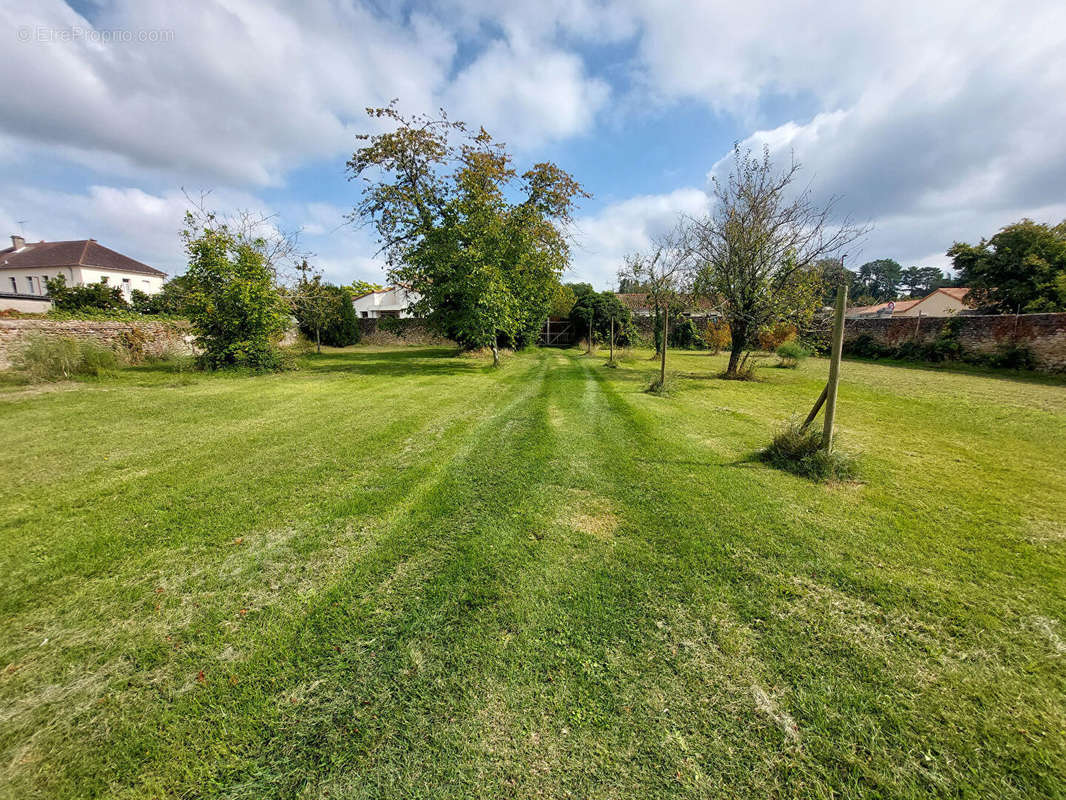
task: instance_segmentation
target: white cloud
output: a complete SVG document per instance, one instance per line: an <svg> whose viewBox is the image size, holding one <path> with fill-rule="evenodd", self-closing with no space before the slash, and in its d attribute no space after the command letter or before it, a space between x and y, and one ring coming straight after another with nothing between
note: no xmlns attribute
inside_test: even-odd
<svg viewBox="0 0 1066 800"><path fill-rule="evenodd" d="M653 237L669 230L681 214L697 215L707 211L709 198L705 192L696 188L681 188L667 194L638 196L607 206L595 214L576 219L574 232L579 244L573 251L573 267L563 280L590 282L600 290L616 286L618 271L626 254L645 250L650 246Z"/></svg>

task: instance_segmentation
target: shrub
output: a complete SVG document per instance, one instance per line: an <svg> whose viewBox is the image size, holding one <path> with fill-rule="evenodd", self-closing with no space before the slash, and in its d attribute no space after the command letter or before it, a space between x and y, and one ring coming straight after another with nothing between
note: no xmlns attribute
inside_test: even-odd
<svg viewBox="0 0 1066 800"><path fill-rule="evenodd" d="M796 368L801 360L805 360L810 355L807 349L798 342L794 340L785 342L777 348L776 353L779 359L778 366L785 368Z"/></svg>
<svg viewBox="0 0 1066 800"><path fill-rule="evenodd" d="M723 349L731 347L731 332L728 324L722 317L717 320L712 320L707 323L703 336L704 341L708 347L712 348L716 355Z"/></svg>
<svg viewBox="0 0 1066 800"><path fill-rule="evenodd" d="M838 450L826 451L822 446L822 431L810 428L802 430L798 420L791 420L775 435L769 446L758 454L760 460L773 466L814 480L850 480L856 477L857 472L855 458Z"/></svg>
<svg viewBox="0 0 1066 800"><path fill-rule="evenodd" d="M1036 365L1036 359L1031 349L1026 344L1008 343L998 347L994 353L987 357L987 363L991 366L1019 370L1033 370Z"/></svg>
<svg viewBox="0 0 1066 800"><path fill-rule="evenodd" d="M26 375L31 381L40 382L56 381L79 376L102 376L114 373L120 365L119 354L113 349L96 342L40 335L29 338L13 359L15 368Z"/></svg>
<svg viewBox="0 0 1066 800"><path fill-rule="evenodd" d="M59 274L46 282L48 293L52 300L53 307L60 310L96 309L101 310L129 310L129 305L126 301L120 288L109 286L106 277L95 283L79 286L67 287L64 274Z"/></svg>
<svg viewBox="0 0 1066 800"><path fill-rule="evenodd" d="M778 322L759 331L758 336L758 342L760 349L769 352L773 352L782 344L796 338L797 330L795 326L791 324L782 322Z"/></svg>

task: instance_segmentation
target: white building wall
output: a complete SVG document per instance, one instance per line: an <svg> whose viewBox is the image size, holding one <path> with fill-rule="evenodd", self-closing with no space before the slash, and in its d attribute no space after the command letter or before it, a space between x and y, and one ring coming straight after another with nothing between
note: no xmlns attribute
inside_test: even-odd
<svg viewBox="0 0 1066 800"><path fill-rule="evenodd" d="M149 294L159 293L166 278L159 276L89 267L52 267L50 268L12 268L0 270L0 292L43 296L47 293L46 280L53 279L59 274L64 274L68 286L83 285L99 282L106 275L109 285L125 290L128 298L134 288Z"/></svg>
<svg viewBox="0 0 1066 800"><path fill-rule="evenodd" d="M374 292L359 298L353 299L353 307L358 318L378 318L384 316L390 316L404 318L409 318L413 316L407 309L421 298L418 294L399 287L391 287L382 291Z"/></svg>

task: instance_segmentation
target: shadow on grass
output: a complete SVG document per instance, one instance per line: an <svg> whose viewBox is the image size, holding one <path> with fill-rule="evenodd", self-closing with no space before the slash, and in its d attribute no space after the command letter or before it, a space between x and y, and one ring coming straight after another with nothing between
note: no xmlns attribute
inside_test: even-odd
<svg viewBox="0 0 1066 800"><path fill-rule="evenodd" d="M457 356L455 348L414 348L410 350L366 351L357 350L324 352L319 354L313 352L300 357L306 371L313 373L345 373L372 376L441 375L471 374L493 369L490 364L476 358L464 358Z"/></svg>
<svg viewBox="0 0 1066 800"><path fill-rule="evenodd" d="M911 370L940 372L1052 386L1066 386L1066 375L991 367L955 362L924 362L885 358L871 358L845 355L843 361L848 362L895 367Z"/></svg>

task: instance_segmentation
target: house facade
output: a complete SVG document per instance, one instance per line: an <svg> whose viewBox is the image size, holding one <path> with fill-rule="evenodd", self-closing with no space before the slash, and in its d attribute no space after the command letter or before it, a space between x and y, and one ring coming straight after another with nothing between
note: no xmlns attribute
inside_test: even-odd
<svg viewBox="0 0 1066 800"><path fill-rule="evenodd" d="M401 287L394 286L365 294L353 299L352 303L357 317L362 318L380 318L384 317L405 318L416 316L409 311L410 307L420 299L420 294Z"/></svg>
<svg viewBox="0 0 1066 800"><path fill-rule="evenodd" d="M92 284L105 279L109 285L120 288L128 302L134 289L149 294L160 292L167 274L101 245L93 239L55 242L27 242L20 236L12 236L12 246L0 251L0 306L20 310L46 310L50 305L47 295L47 281L63 274L68 286Z"/></svg>
<svg viewBox="0 0 1066 800"><path fill-rule="evenodd" d="M920 299L893 301L865 307L854 307L848 310L846 317L852 319L898 317L946 317L973 311L965 302L970 290L963 287L949 287L939 289Z"/></svg>

